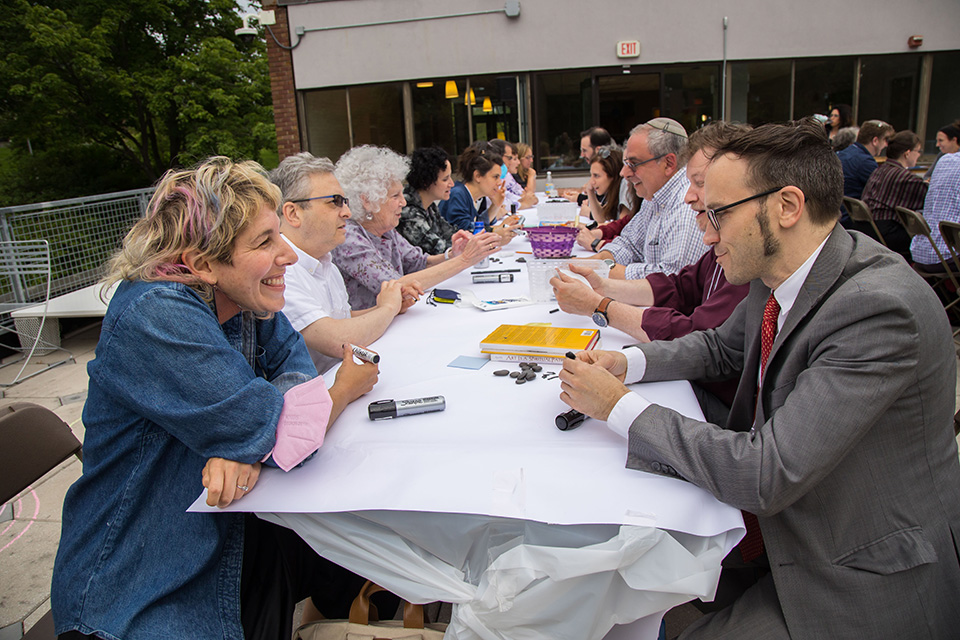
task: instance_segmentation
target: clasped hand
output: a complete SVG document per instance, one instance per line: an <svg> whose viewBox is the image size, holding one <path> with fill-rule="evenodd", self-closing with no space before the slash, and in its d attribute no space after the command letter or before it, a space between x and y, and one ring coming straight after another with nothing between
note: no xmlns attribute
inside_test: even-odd
<svg viewBox="0 0 960 640"><path fill-rule="evenodd" d="M627 361L623 353L610 351L582 351L576 354L576 359L565 359L560 373L561 391L560 399L572 408L593 418L606 421L615 405L629 391L623 383L626 371Z"/></svg>

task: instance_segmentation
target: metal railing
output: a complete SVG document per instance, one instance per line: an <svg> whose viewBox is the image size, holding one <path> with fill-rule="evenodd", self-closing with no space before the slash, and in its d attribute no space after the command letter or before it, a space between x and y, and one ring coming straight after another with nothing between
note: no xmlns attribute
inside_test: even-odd
<svg viewBox="0 0 960 640"><path fill-rule="evenodd" d="M57 201L0 208L0 241L47 240L50 246L52 278L50 296L54 297L80 289L97 282L104 274L105 264L121 245L123 238L133 224L144 212L154 189L148 188ZM45 293L46 283L10 279L5 278L0 281L0 301L29 302L40 298Z"/></svg>

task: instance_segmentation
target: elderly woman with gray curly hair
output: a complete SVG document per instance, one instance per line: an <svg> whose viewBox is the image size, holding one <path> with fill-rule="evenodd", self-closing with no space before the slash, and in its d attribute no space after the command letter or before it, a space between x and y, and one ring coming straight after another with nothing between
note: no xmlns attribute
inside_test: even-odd
<svg viewBox="0 0 960 640"><path fill-rule="evenodd" d="M453 235L451 248L443 254L429 255L411 244L396 231L402 209L405 204L402 181L409 171L409 160L388 149L365 145L348 150L337 163L335 175L349 199L352 214L346 228L346 240L331 252L334 262L343 276L352 309L359 310L374 306L383 280L399 280L401 284L411 285L421 293L479 262L485 257L499 250L500 242L496 234L485 232L475 235L460 230Z"/></svg>

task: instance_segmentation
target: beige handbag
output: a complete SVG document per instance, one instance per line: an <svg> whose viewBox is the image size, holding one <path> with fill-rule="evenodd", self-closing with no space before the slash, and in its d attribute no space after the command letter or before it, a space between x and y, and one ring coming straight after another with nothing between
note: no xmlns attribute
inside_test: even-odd
<svg viewBox="0 0 960 640"><path fill-rule="evenodd" d="M294 640L442 640L446 628L445 624L432 623L424 624L423 606L404 601L403 621L379 621L375 605L371 610L370 595L385 590L368 580L352 604L348 620L323 620L307 623L298 628L294 635Z"/></svg>

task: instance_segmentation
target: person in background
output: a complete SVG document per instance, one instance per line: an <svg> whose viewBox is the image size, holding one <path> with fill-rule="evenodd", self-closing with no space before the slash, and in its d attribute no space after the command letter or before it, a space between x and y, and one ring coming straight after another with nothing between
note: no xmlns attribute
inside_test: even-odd
<svg viewBox="0 0 960 640"><path fill-rule="evenodd" d="M836 104L829 111L828 121L825 125L825 129L830 139L831 143L836 148L837 145L835 141L836 137L840 130L850 127L855 126L855 122L853 121L852 108L846 104Z"/></svg>
<svg viewBox="0 0 960 640"><path fill-rule="evenodd" d="M520 158L520 165L514 177L518 183L524 187L525 194L534 194L530 201L530 206L534 206L539 202L535 194L536 190L536 172L533 168L534 162L534 155L531 147L525 143L518 143L517 147L517 151Z"/></svg>
<svg viewBox="0 0 960 640"><path fill-rule="evenodd" d="M410 170L407 176L407 187L403 190L406 203L401 211L401 218L397 228L398 232L411 244L432 255L442 254L451 247L457 229L443 218L435 202L448 200L454 184L449 156L445 150L439 147L417 148L410 156Z"/></svg>
<svg viewBox="0 0 960 640"><path fill-rule="evenodd" d="M334 165L327 158L316 158L306 151L286 158L270 173L271 180L281 189L280 228L283 238L298 256L297 262L287 268L284 312L293 327L302 334L318 372L323 374L340 361L344 343L366 347L382 336L395 317L417 301L417 291L410 286L406 292L396 279L383 282L374 307L360 311L351 311L347 292L342 276L332 260L330 252L345 240L346 223L350 216L349 202L334 175Z"/></svg>
<svg viewBox="0 0 960 640"><path fill-rule="evenodd" d="M653 273L676 273L684 266L695 263L706 250L694 213L683 200L689 186L680 158L687 142L686 132L680 123L668 118L655 118L633 129L627 143L621 174L643 200L640 210L624 228L620 235L607 244L594 258L615 260L617 264L610 270L610 277L634 279L644 278Z"/></svg>
<svg viewBox="0 0 960 640"><path fill-rule="evenodd" d="M207 505L225 507L255 490L262 463L291 470L318 448L324 434L348 404L370 390L378 378L377 365L355 363L348 349L341 349L342 365L329 391L317 374L302 340L283 315L285 271L298 257L279 234L280 193L257 164L213 157L192 169L167 172L161 179L144 215L135 223L109 265L104 285L120 282L109 304L95 358L88 366L89 388L84 411L83 474L68 491L63 506L63 526L53 574L51 601L56 631L61 639L116 638L274 639L291 637L294 607L309 594L326 617L344 617L365 580L320 557L295 532L242 512L186 512L205 487ZM304 407L296 398L300 392L311 395L311 407Z"/></svg>
<svg viewBox="0 0 960 640"><path fill-rule="evenodd" d="M832 141L832 145L835 151L841 151L845 149L855 142L859 133L859 127L852 126L842 128L838 131Z"/></svg>
<svg viewBox="0 0 960 640"><path fill-rule="evenodd" d="M879 155L886 147L890 138L895 132L892 126L879 120L868 120L861 125L856 142L837 154L842 164L844 177L844 196L861 199L864 186L872 173L876 170L878 164L874 158Z"/></svg>
<svg viewBox="0 0 960 640"><path fill-rule="evenodd" d="M433 287L450 277L470 267L500 249L500 240L496 234L488 233L458 237L444 254L429 255L411 244L396 231L404 203L402 181L409 172L409 160L387 148L364 145L347 151L336 164L335 174L351 204L351 218L347 222L344 242L331 251L333 260L343 276L352 310L359 311L375 306L384 281L397 280L402 285L415 288L420 293Z"/></svg>
<svg viewBox="0 0 960 640"><path fill-rule="evenodd" d="M595 126L581 132L580 137L580 159L584 161L589 165L591 158L596 154L596 149L602 146L608 147L614 144L613 138L605 128Z"/></svg>
<svg viewBox="0 0 960 640"><path fill-rule="evenodd" d="M931 230L931 236L942 255L950 261L950 253L939 231L939 223L944 220L960 223L960 153L952 152L944 155L938 163L929 184L923 207L923 215ZM916 268L927 273L944 273L944 268L930 243L921 234L912 239L910 249Z"/></svg>
<svg viewBox="0 0 960 640"><path fill-rule="evenodd" d="M504 205L507 211L530 208L536 199L535 195L531 197L526 192L523 185L517 182L513 174L520 168L520 160L518 148L515 144L499 139L493 139L488 142L502 158L506 173L503 179L505 196Z"/></svg>
<svg viewBox="0 0 960 640"><path fill-rule="evenodd" d="M960 151L960 118L952 123L939 129L936 136L936 143L939 153L930 167L924 175L924 179L929 181L938 162L943 155L954 153Z"/></svg>
<svg viewBox="0 0 960 640"><path fill-rule="evenodd" d="M440 203L439 210L442 216L454 226L470 233L474 231L475 222L483 222L486 229L497 234L503 246L516 236L516 219L508 217L503 205L505 188L500 178L502 158L487 142L478 141L464 150L457 161L462 182L456 182L451 191L449 199Z"/></svg>
<svg viewBox="0 0 960 640"><path fill-rule="evenodd" d="M717 327L725 321L748 292L748 285L733 285L727 281L713 251L708 250L696 263L684 267L676 274L654 273L641 280L622 280L598 277L594 270L570 265L571 270L587 279L589 286L560 272L550 281L559 307L565 312L589 317L601 312L609 326L620 330L643 342L654 340L672 340L698 330ZM707 220L703 186L706 171L714 150L751 128L721 121L708 124L691 135L680 161L685 164L689 187L684 200L695 213L698 225L702 232L706 230ZM738 384L737 379L716 383L703 383L694 387L702 408L711 421L724 424Z"/></svg>
<svg viewBox="0 0 960 640"><path fill-rule="evenodd" d="M937 296L904 261L875 242L836 225L842 193L842 170L821 126L811 119L797 123L761 126L720 147L706 172L705 191L710 225L704 239L712 245L729 282L750 285L749 295L720 327L617 351L581 351L563 363L560 400L624 438L628 468L687 480L743 512L748 534L724 561L770 570L724 608L698 619L681 633L681 640L731 638L859 640L865 638L932 640L954 637L960 625L956 596L960 591L960 461L953 429L957 362L949 324ZM740 383L726 427L690 418L646 400L623 382L722 378L739 373Z"/></svg>
<svg viewBox="0 0 960 640"><path fill-rule="evenodd" d="M886 151L887 160L872 173L863 190L862 199L869 208L879 230L890 249L902 255L908 262L912 261L910 251L910 236L898 219L895 208L899 206L918 211L922 209L929 185L920 177L907 170L915 165L922 152L922 141L913 131L900 131L891 138ZM873 231L869 224L852 221L852 228L872 236Z"/></svg>
<svg viewBox="0 0 960 640"><path fill-rule="evenodd" d="M617 235L633 216L634 212L630 208L630 203L625 203L614 197L622 192L621 185L625 181L619 173L622 166L622 152L614 146L600 146L591 159L590 167L591 177L586 187L586 198L581 206L580 218L593 218L600 225L592 229L581 225L577 240L578 244L586 249L598 251L608 242Z"/></svg>

